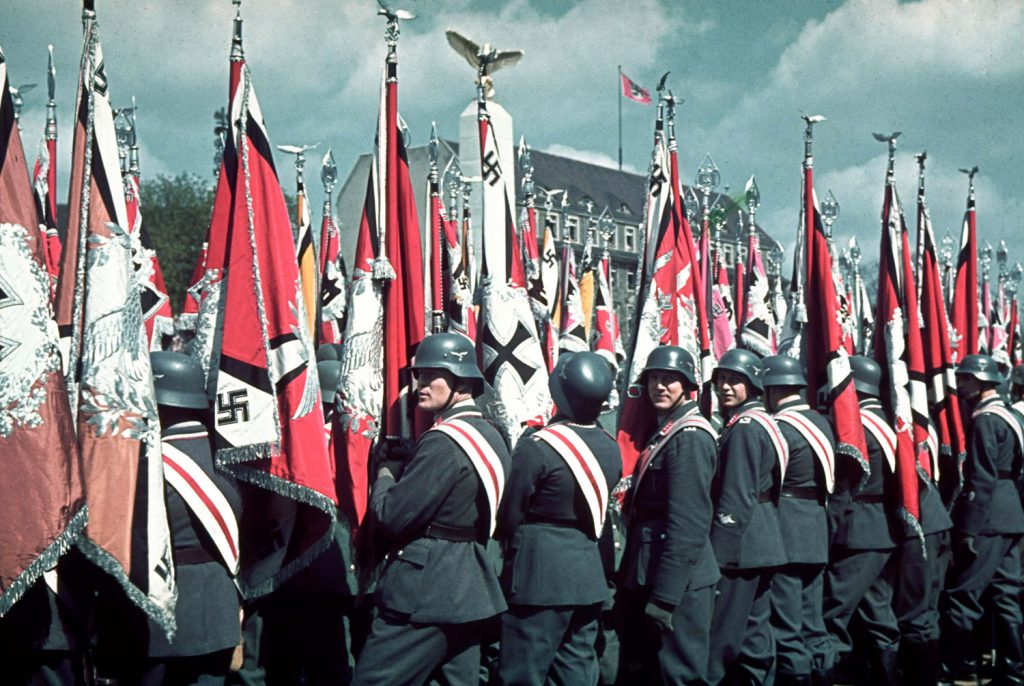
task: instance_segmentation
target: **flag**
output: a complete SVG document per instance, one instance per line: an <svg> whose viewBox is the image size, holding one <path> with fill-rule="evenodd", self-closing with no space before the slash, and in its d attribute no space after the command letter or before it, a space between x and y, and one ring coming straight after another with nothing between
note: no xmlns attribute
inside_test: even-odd
<svg viewBox="0 0 1024 686"><path fill-rule="evenodd" d="M1024 359L1022 356L1021 341L1018 302L1015 293L1011 300L1011 304L1008 334L1009 338L1008 346L1011 364L1011 367L1015 367L1021 364Z"/></svg>
<svg viewBox="0 0 1024 686"><path fill-rule="evenodd" d="M587 339L579 282L577 277L574 252L570 243L567 239L563 244L563 251L561 263L562 269L560 280L560 290L557 298L558 352L576 352L589 350Z"/></svg>
<svg viewBox="0 0 1024 686"><path fill-rule="evenodd" d="M920 514L918 468L927 453L927 403L924 395L923 378L924 372L913 273L908 268L911 262L899 204L890 168L882 211L882 231L876 319L880 328L874 342L874 356L882 368L882 402L897 436L896 453L896 469L901 495L901 512L905 521L920 535ZM917 346L911 342L916 338Z"/></svg>
<svg viewBox="0 0 1024 686"><path fill-rule="evenodd" d="M952 327L951 336L953 351L953 362L956 363L968 355L978 353L980 349L980 339L978 289L977 240L975 200L972 184L968 199L962 229L960 245L955 268L955 279L952 297Z"/></svg>
<svg viewBox="0 0 1024 686"><path fill-rule="evenodd" d="M475 344L477 339L477 309L474 303L475 286L474 282L475 266L472 238L471 212L468 201L463 204L461 223L456 218L444 223L448 254L451 267L449 295L445 303L447 314L448 332L463 335Z"/></svg>
<svg viewBox="0 0 1024 686"><path fill-rule="evenodd" d="M61 365L56 327L51 307L52 287L50 270L45 261L46 237L41 233L9 87L7 64L0 50L0 452L3 456L5 477L0 483L0 502L3 508L3 525L0 529L0 616L4 615L80 536L87 519L81 461Z"/></svg>
<svg viewBox="0 0 1024 686"><path fill-rule="evenodd" d="M429 219L427 245L429 253L430 277L429 284L432 318L430 325L431 333L443 332L446 328L445 315L446 286L450 286L451 264L448 260L447 238L446 231L447 218L441 195L441 188L437 162L437 144L436 131L432 130L430 145L430 168L427 181L427 215Z"/></svg>
<svg viewBox="0 0 1024 686"><path fill-rule="evenodd" d="M773 316L769 281L762 261L756 229L752 226L748 238L747 266L745 308L741 311L740 336L740 344L745 348L763 356L775 355L777 351L776 324Z"/></svg>
<svg viewBox="0 0 1024 686"><path fill-rule="evenodd" d="M374 277L373 267L376 258L378 205L380 201L377 162L374 157L371 167L357 241L350 286L350 299L340 358L341 370L337 400L342 437L335 436L336 473L340 476L336 494L341 509L350 514L349 521L361 525L366 513L369 484L369 460L371 447L378 434L383 402L383 279Z"/></svg>
<svg viewBox="0 0 1024 686"><path fill-rule="evenodd" d="M33 171L33 184L40 223L40 230L44 235L42 243L45 264L51 276L51 295L55 294L60 270L62 247L57 226L57 199L56 182L57 176L56 157L58 132L56 119L55 84L56 71L54 66L52 44L49 48L48 69L48 90L49 96L44 136Z"/></svg>
<svg viewBox="0 0 1024 686"><path fill-rule="evenodd" d="M736 326L734 330L734 339L739 342L740 338L746 309L745 266L742 262L742 258L739 240L737 239L733 273L734 277L733 299L734 305L734 322Z"/></svg>
<svg viewBox="0 0 1024 686"><path fill-rule="evenodd" d="M735 327L734 306L732 300L731 288L728 279L728 272L724 263L717 255L714 261L718 262L717 277L712 296L712 307L713 335L715 358L718 359L728 350L735 348L735 339L734 335Z"/></svg>
<svg viewBox="0 0 1024 686"><path fill-rule="evenodd" d="M991 316L990 339L990 355L999 363L1008 367L1011 366L1009 350L1008 327L1010 314L1004 286L1004 279L1000 278L998 280L996 301Z"/></svg>
<svg viewBox="0 0 1024 686"><path fill-rule="evenodd" d="M230 142L226 143L210 229L206 271L223 268L220 307L219 355L214 366L215 408L214 432L218 462L244 484L245 510L240 525L242 548L240 583L246 597L263 596L306 565L331 541L336 509L333 474L328 456L314 348L305 307L290 219L273 160L266 128L242 49L240 16L236 15L231 60Z"/></svg>
<svg viewBox="0 0 1024 686"><path fill-rule="evenodd" d="M485 379L492 385L507 414L503 421L506 434L514 445L525 426L546 422L551 402L547 381L548 375L526 289L526 280L513 216L514 200L514 178L502 164L493 126L485 99L478 100L483 218L482 302L478 352Z"/></svg>
<svg viewBox="0 0 1024 686"><path fill-rule="evenodd" d="M320 284L319 310L320 314L320 344L336 344L342 342L342 331L348 301L347 296L348 285L344 259L339 250L339 232L333 216L330 190L326 190L323 208L323 216L321 226L319 264Z"/></svg>
<svg viewBox="0 0 1024 686"><path fill-rule="evenodd" d="M830 410L836 441L836 453L855 460L864 472L868 474L867 449L847 351L843 344L843 334L837 317L838 301L834 288L832 262L827 239L824 232L813 186L813 167L808 156L804 163L803 204L802 209L804 260L797 260L795 266L806 271L797 277L806 285L806 319L800 337L806 368L809 403L820 411ZM790 303L791 312L799 310L798 303Z"/></svg>
<svg viewBox="0 0 1024 686"><path fill-rule="evenodd" d="M378 170L383 171L383 212L377 208L382 220L377 227L381 233L375 270L385 270L388 277L383 286L384 328L384 407L381 419L382 435L415 437L425 428L426 418L415 413L416 403L408 401L412 380L407 370L417 347L425 335L424 313L426 308L422 252L418 218L403 135L400 129L397 102L397 54L392 51L387 57L383 76L381 108L378 120L377 141Z"/></svg>
<svg viewBox="0 0 1024 686"><path fill-rule="evenodd" d="M597 266L597 289L595 307L595 323L592 340L592 351L602 356L609 364L613 371L613 376L617 375L620 363L625 359L625 351L621 339L618 319L615 312L610 281L610 256L606 251ZM617 392L613 388L614 402L610 397L609 402L610 409L617 407L618 401Z"/></svg>
<svg viewBox="0 0 1024 686"><path fill-rule="evenodd" d="M592 323L595 299L595 273L596 263L593 255L595 230L593 224L587 231L581 256L579 274L579 289L584 328L586 335L585 340L589 340L592 330Z"/></svg>
<svg viewBox="0 0 1024 686"><path fill-rule="evenodd" d="M302 298L304 303L303 309L307 320L307 329L315 340L318 330L317 314L320 290L318 260L313 239L312 219L301 170L298 174L296 192L297 233L295 245Z"/></svg>
<svg viewBox="0 0 1024 686"><path fill-rule="evenodd" d="M130 246L127 211L103 55L94 14L87 12L74 132L69 203L69 223L56 299L56 320L60 331L68 398L76 424L90 517L84 537L77 543L86 556L117 581L130 599L170 636L174 633L174 605L177 593L165 503L160 434L145 330Z"/></svg>
<svg viewBox="0 0 1024 686"><path fill-rule="evenodd" d="M552 323L553 301L557 293L558 275L554 271L554 288L548 291L550 266L557 267L557 261L550 222L546 222L543 238L543 255L539 246L532 180L528 183L524 178L525 201L520 223L523 247L523 257L527 283L527 292L542 348L546 368L549 373L553 370L557 359L558 344ZM532 176L532 166L528 166L528 173Z"/></svg>
<svg viewBox="0 0 1024 686"><path fill-rule="evenodd" d="M630 100L643 104L650 104L652 100L649 91L640 86L620 71L620 75L622 88L622 96Z"/></svg>
<svg viewBox="0 0 1024 686"><path fill-rule="evenodd" d="M935 240L922 183L918 193L918 231L920 262L920 307L922 318L922 336L925 380L931 417L937 430L940 456L953 466L951 472L955 479L953 490L959 490L961 466L966 454L966 444L957 395L949 333L950 326L944 301ZM938 469L932 474L933 480L940 481L947 470Z"/></svg>
<svg viewBox="0 0 1024 686"><path fill-rule="evenodd" d="M627 368L626 387L618 419L617 438L623 460L624 479L616 489L619 494L627 492L639 456L655 427L656 417L647 399L646 389L637 383L651 351L659 345L678 345L688 350L698 364L710 358L710 342L707 338L707 320L700 317L698 293L703 287L694 265L692 235L682 207L682 191L675 154L675 138L670 135L667 147L664 132L663 105L659 105L648 190L645 232L648 238L633 334L633 351Z"/></svg>
<svg viewBox="0 0 1024 686"><path fill-rule="evenodd" d="M149 350L162 350L165 336L174 336L174 319L161 266L153 244L143 224L140 203L139 177L129 173L124 176L126 208L135 270L140 289L140 299L147 336Z"/></svg>
<svg viewBox="0 0 1024 686"><path fill-rule="evenodd" d="M993 326L993 311L991 294L989 281L987 272L982 275L982 291L981 306L976 324L979 335L979 352L986 354L991 354L991 341L990 339Z"/></svg>

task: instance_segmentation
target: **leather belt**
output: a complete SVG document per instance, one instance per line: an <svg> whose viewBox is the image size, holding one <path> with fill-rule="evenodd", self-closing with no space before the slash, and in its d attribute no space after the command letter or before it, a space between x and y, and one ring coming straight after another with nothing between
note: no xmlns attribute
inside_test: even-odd
<svg viewBox="0 0 1024 686"><path fill-rule="evenodd" d="M758 500L759 503L770 503L774 502L773 492L771 490L759 493Z"/></svg>
<svg viewBox="0 0 1024 686"><path fill-rule="evenodd" d="M479 537L475 527L452 527L434 523L427 526L424 535L425 537L456 542L472 542L477 541Z"/></svg>
<svg viewBox="0 0 1024 686"><path fill-rule="evenodd" d="M524 523L527 524L536 524L567 528L578 528L579 524L576 519L570 520L560 519L527 514Z"/></svg>
<svg viewBox="0 0 1024 686"><path fill-rule="evenodd" d="M218 561L217 558L213 557L210 553L203 548L186 548L184 549L175 549L173 555L175 566L192 565Z"/></svg>
<svg viewBox="0 0 1024 686"><path fill-rule="evenodd" d="M859 495L854 498L854 502L865 503L881 503L885 502L885 498L884 494L865 494L863 495Z"/></svg>
<svg viewBox="0 0 1024 686"><path fill-rule="evenodd" d="M808 500L819 500L819 495L818 490L815 486L805 487L783 486L781 490L781 496L788 498Z"/></svg>

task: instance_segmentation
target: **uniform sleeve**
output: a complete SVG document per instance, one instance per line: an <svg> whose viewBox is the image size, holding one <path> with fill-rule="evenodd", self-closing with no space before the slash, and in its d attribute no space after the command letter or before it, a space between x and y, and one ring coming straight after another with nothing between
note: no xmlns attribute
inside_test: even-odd
<svg viewBox="0 0 1024 686"><path fill-rule="evenodd" d="M668 497L668 506L664 546L654 573L652 598L675 607L679 603L693 569L708 543L713 511L711 485L715 470L716 452L715 441L707 432L696 428L686 428L673 436L669 445L663 447Z"/></svg>
<svg viewBox="0 0 1024 686"><path fill-rule="evenodd" d="M543 478L544 471L539 447L534 439L520 439L511 458L511 466L499 507L494 538L500 540L511 538L524 520L539 479Z"/></svg>
<svg viewBox="0 0 1024 686"><path fill-rule="evenodd" d="M762 452L775 450L766 440L760 440L763 430L758 427L741 423L731 430L720 457L721 487L715 509L715 520L713 524L713 533L716 555L721 566L728 567L737 564L741 555L741 540L751 520L754 509L757 505L759 482L756 463Z"/></svg>
<svg viewBox="0 0 1024 686"><path fill-rule="evenodd" d="M981 415L975 421L969 440L969 457L965 470L965 483L956 524L958 529L969 535L975 535L981 532L987 521L994 491L998 480L997 460L999 448L997 440L997 418Z"/></svg>
<svg viewBox="0 0 1024 686"><path fill-rule="evenodd" d="M436 432L429 432L420 441L413 456L397 483L392 477L384 476L374 484L370 507L383 531L392 538L401 539L417 533L428 525L452 489L460 472L469 466L468 459L463 456L460 449L444 436Z"/></svg>

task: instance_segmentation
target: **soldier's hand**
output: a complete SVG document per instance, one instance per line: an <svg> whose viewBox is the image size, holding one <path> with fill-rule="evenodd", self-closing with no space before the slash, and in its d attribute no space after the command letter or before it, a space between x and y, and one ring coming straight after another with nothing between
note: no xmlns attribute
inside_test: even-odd
<svg viewBox="0 0 1024 686"><path fill-rule="evenodd" d="M396 479L401 475L405 465L414 453L414 445L412 441L401 437L389 436L379 442L376 449L376 457L378 476L385 470Z"/></svg>
<svg viewBox="0 0 1024 686"><path fill-rule="evenodd" d="M659 633L668 633L673 631L673 623L672 618L673 610L665 604L655 600L650 600L645 607L645 615L649 625L653 630Z"/></svg>
<svg viewBox="0 0 1024 686"><path fill-rule="evenodd" d="M971 535L963 535L959 542L959 551L964 559L972 561L978 557L978 552L975 543L975 537Z"/></svg>

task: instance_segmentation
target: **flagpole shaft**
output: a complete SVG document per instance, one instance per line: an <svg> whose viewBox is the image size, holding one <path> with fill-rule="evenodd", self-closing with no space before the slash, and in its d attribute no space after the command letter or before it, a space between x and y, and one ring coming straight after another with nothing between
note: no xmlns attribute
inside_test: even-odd
<svg viewBox="0 0 1024 686"><path fill-rule="evenodd" d="M618 68L619 76L617 87L618 117L618 168L620 172L622 169L622 162L623 158L622 149L622 77L621 64Z"/></svg>

